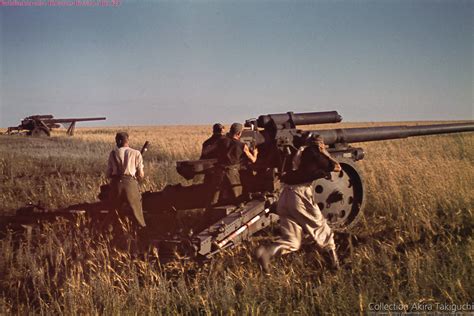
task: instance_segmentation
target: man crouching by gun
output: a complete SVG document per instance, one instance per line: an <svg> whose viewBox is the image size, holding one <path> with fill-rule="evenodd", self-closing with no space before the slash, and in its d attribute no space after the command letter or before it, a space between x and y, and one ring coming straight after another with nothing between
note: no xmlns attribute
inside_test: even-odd
<svg viewBox="0 0 474 316"><path fill-rule="evenodd" d="M281 234L278 240L273 243L268 247L260 246L257 250L256 255L265 273L269 274L270 260L274 256L296 251L300 248L302 239L305 233L310 235L315 241L319 247L329 252L333 267L337 269L339 265L332 231L314 200L311 184L314 180L330 176L330 172L338 172L342 170L338 162L331 157L325 148L323 138L310 132L306 136L306 147L296 163L295 170L290 171L282 176L283 188L277 206L277 212L280 217L280 230Z"/></svg>
<svg viewBox="0 0 474 316"><path fill-rule="evenodd" d="M141 151L136 150L129 147L129 135L125 132L118 132L115 137L116 147L110 152L108 160L107 175L110 179L109 204L109 217L103 222L108 226L112 220L113 222L114 235L115 235L115 230L122 231L124 240L120 240L118 247L130 250L130 247L137 249L136 231L146 226L143 214L142 205L142 199L139 191L138 180L144 179L144 167L142 154L148 149L149 142L145 143Z"/></svg>

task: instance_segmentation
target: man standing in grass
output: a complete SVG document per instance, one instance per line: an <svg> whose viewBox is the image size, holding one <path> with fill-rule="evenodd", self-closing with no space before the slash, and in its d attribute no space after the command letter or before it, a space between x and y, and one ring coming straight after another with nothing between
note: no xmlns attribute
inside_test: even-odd
<svg viewBox="0 0 474 316"><path fill-rule="evenodd" d="M330 176L330 172L341 172L341 167L338 162L331 157L325 147L322 137L308 132L306 142L307 146L302 152L300 159L294 160L295 168L282 176L283 188L277 206L277 212L280 217L280 227L281 235L279 239L268 247L260 246L257 250L256 255L264 272L269 273L271 258L276 255L280 255L298 250L301 246L303 234L309 234L319 247L328 251L334 268L338 268L338 260L332 231L314 200L312 182L317 179Z"/></svg>
<svg viewBox="0 0 474 316"><path fill-rule="evenodd" d="M140 194L137 180L144 178L144 168L142 155L139 151L129 147L129 135L125 132L120 132L116 134L115 140L117 147L111 151L108 160L107 176L111 179L110 186L110 206L112 212L116 211L120 217L125 217L129 219L134 226L146 227L143 214L141 194Z"/></svg>

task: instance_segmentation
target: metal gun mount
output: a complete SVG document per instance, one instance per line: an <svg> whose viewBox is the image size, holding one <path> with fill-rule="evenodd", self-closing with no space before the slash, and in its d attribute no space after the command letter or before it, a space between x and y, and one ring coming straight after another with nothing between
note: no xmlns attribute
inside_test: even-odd
<svg viewBox="0 0 474 316"><path fill-rule="evenodd" d="M76 118L66 118L56 119L51 115L34 115L24 118L21 122L19 126L13 127L8 127L6 134L12 135L13 134L19 134L24 133L29 136L34 136L39 137L46 136L50 136L51 130L55 128L60 128L63 124L67 129L66 134L70 136L74 136L75 127L77 122L90 121L105 120L105 117Z"/></svg>
<svg viewBox="0 0 474 316"><path fill-rule="evenodd" d="M158 192L146 192L142 194L143 208L148 227L152 227L148 235L151 243L157 245L161 258L165 258L177 252L192 258L209 258L223 249L234 246L247 239L257 232L278 221L278 216L274 212L280 191L280 178L283 172L291 168L292 158L299 148L304 145L304 131L297 129L297 125L306 125L341 122L342 118L336 111L328 112L268 114L260 116L256 119L247 120L245 129L242 134L242 140L258 147L259 153L257 161L253 164L243 161L240 173L245 200L237 205L222 205L211 208L207 208L212 190L206 183L185 186L181 185L170 185ZM464 123L411 126L395 126L316 130L310 131L322 136L329 147L328 151L338 160L342 168L341 172L331 174L330 179L326 178L315 180L312 185L316 202L332 228L337 231L350 229L357 221L364 207L364 195L363 178L355 163L364 158L364 149L357 147L351 147L352 143L394 139L437 134L467 132L474 132L474 121ZM177 172L186 179L193 179L196 175L209 173L215 168L216 160L177 161ZM94 218L99 218L107 211L106 198L106 185L101 195L101 202L75 205L56 211L58 215L65 216L80 210ZM41 211L31 207L20 210L18 215L24 216L27 211L34 215L29 218L40 217Z"/></svg>

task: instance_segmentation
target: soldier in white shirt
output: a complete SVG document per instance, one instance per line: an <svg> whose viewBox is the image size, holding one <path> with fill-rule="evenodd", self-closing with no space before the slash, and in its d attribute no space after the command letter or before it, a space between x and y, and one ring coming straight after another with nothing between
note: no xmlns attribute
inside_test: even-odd
<svg viewBox="0 0 474 316"><path fill-rule="evenodd" d="M140 151L133 149L129 147L129 135L125 132L118 132L115 138L117 147L110 152L108 161L107 176L111 179L110 186L110 203L112 210L116 210L121 215L127 216L130 220L142 227L146 226L143 214L141 194L140 195L137 179L142 179L144 176L144 170L143 159Z"/></svg>

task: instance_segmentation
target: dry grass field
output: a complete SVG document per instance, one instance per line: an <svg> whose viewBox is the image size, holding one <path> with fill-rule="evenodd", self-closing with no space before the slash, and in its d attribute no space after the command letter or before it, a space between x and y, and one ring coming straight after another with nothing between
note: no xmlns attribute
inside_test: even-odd
<svg viewBox="0 0 474 316"><path fill-rule="evenodd" d="M238 248L229 251L204 266L187 263L164 266L157 264L152 255L144 260L110 249L106 239L92 239L88 232L75 225L62 222L44 228L32 243L18 243L9 233L0 240L0 313L83 314L291 314L350 314L371 312L381 303L415 310L416 306L437 310L445 304L452 309L473 301L474 295L474 133L467 133L358 144L366 150L366 158L358 163L364 175L367 202L363 218L353 230L352 244L340 250L343 266L338 272L328 270L322 257L310 246L275 261L271 278L262 274L251 254L260 241L271 238L263 236ZM132 147L139 148L148 139L153 146L145 157L146 179L141 190L160 190L166 185L182 181L174 169L176 160L197 159L201 143L208 135L210 126L164 126L159 127L79 128L75 137L68 137L62 132L55 132L51 138L30 138L18 136L0 136L0 212L7 215L29 202L39 203L48 208L63 207L74 203L95 201L100 185L106 182L105 174L106 162L116 131L125 129L130 133ZM381 125L372 123L359 124L341 124L345 127Z"/></svg>

